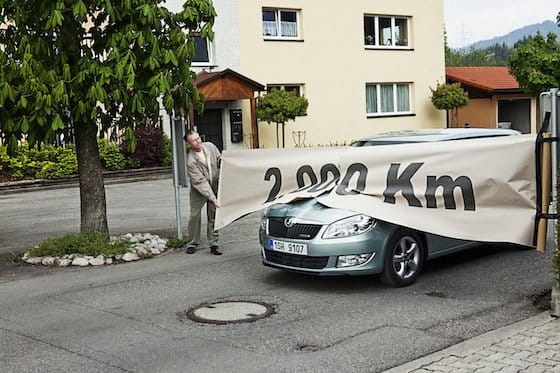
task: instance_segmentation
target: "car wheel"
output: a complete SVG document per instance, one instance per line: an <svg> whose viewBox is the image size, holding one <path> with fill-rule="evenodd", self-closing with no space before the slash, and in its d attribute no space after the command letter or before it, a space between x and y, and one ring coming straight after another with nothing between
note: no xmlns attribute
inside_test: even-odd
<svg viewBox="0 0 560 373"><path fill-rule="evenodd" d="M423 267L426 251L422 240L419 234L413 231L403 229L399 229L393 234L385 251L384 268L381 276L381 280L390 286L399 287L407 286L415 282Z"/></svg>

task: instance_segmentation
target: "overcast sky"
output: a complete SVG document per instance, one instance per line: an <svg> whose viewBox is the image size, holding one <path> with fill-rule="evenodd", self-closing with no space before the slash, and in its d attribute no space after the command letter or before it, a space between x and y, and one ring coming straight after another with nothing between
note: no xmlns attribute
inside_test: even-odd
<svg viewBox="0 0 560 373"><path fill-rule="evenodd" d="M477 41L504 35L516 29L526 25L537 23L547 20L555 20L556 16L560 10L560 0L452 0L444 0L445 8L445 23L449 45L453 48L459 48Z"/></svg>

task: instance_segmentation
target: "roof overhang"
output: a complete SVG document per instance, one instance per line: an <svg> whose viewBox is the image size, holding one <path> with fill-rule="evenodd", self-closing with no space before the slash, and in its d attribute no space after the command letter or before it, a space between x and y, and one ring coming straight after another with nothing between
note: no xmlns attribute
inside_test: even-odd
<svg viewBox="0 0 560 373"><path fill-rule="evenodd" d="M196 75L195 83L198 91L204 95L206 101L228 101L244 99L250 99L255 97L254 92L265 91L265 86L249 78L230 69L226 69L218 72L208 72L204 71Z"/></svg>

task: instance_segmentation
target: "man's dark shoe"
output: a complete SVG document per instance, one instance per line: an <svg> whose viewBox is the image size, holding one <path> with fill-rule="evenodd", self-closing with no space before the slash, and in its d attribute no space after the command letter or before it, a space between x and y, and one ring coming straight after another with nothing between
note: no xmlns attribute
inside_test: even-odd
<svg viewBox="0 0 560 373"><path fill-rule="evenodd" d="M186 253L189 254L194 254L196 251L196 249L198 245L194 244L190 244L187 246Z"/></svg>
<svg viewBox="0 0 560 373"><path fill-rule="evenodd" d="M222 252L220 252L218 246L216 245L210 247L211 251L212 254L215 255L222 255Z"/></svg>

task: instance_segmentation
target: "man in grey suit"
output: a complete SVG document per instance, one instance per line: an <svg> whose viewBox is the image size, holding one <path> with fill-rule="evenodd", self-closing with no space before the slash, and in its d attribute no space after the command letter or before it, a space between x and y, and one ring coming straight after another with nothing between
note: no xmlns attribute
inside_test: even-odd
<svg viewBox="0 0 560 373"><path fill-rule="evenodd" d="M187 254L194 254L200 242L201 226L201 211L206 203L208 220L207 227L207 238L212 254L217 255L223 255L219 250L218 243L219 233L214 228L216 208L220 207L217 197L220 161L221 157L220 152L216 146L210 142L202 142L198 133L189 129L184 138L190 147L187 157L187 169L190 182L190 216L188 226L189 233L191 240L187 247Z"/></svg>

